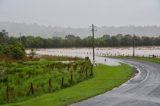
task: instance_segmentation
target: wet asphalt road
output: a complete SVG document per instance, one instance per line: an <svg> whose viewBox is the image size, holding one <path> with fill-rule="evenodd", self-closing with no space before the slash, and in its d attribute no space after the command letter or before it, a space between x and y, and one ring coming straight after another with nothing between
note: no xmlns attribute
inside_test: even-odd
<svg viewBox="0 0 160 106"><path fill-rule="evenodd" d="M121 60L132 65L138 68L139 72L136 76L124 84L119 87L114 89L111 91L105 93L83 101L78 103L73 104L70 106L160 106L160 65L159 63L155 63L143 61L133 60L129 60L125 59L127 60Z"/></svg>

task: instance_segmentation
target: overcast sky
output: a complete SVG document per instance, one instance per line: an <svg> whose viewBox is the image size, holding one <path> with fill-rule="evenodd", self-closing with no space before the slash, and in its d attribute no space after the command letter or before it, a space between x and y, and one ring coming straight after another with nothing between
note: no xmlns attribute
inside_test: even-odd
<svg viewBox="0 0 160 106"><path fill-rule="evenodd" d="M91 24L93 23L98 26L118 26L139 25L156 25L160 26L160 0L0 0L0 21L4 21L32 23L36 23L44 25L48 25L66 27L70 26L71 27L87 27Z"/></svg>

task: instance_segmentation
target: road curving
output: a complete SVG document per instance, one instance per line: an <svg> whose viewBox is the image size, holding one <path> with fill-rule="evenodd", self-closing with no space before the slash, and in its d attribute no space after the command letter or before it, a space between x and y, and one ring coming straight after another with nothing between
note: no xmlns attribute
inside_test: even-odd
<svg viewBox="0 0 160 106"><path fill-rule="evenodd" d="M139 70L140 71L138 75L137 75L133 78L121 86L117 88L100 95L94 97L84 101L73 104L70 106L160 106L160 63L157 63L139 60L123 59L121 59L121 61L132 65L135 67L137 67Z"/></svg>

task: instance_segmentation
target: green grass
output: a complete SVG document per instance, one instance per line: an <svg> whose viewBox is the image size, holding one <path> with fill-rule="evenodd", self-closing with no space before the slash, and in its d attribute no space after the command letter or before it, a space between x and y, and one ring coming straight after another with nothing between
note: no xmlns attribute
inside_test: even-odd
<svg viewBox="0 0 160 106"><path fill-rule="evenodd" d="M132 57L134 56L113 56L110 58L122 58L133 59L142 60L149 61L153 62L160 63L160 58L146 57L138 56Z"/></svg>
<svg viewBox="0 0 160 106"><path fill-rule="evenodd" d="M14 62L18 62L31 61L38 61L42 59L42 58L49 61L71 61L80 60L84 60L82 58L76 57L61 56L47 56L49 55L37 56L39 57L35 56L32 60L30 57L25 56L24 58L20 59L14 59L9 57L3 56L5 55L0 55L0 61Z"/></svg>
<svg viewBox="0 0 160 106"><path fill-rule="evenodd" d="M59 90L72 86L78 83L93 77L92 74L92 66L90 60L86 59L76 60L68 63L57 62L46 59L39 59L41 60L33 61L26 61L18 63L19 62L0 62L0 105L2 104L20 101L24 100L45 94L58 91ZM31 83L33 85L33 89L34 93L30 92L31 87ZM62 78L64 79L63 84L62 83Z"/></svg>
<svg viewBox="0 0 160 106"><path fill-rule="evenodd" d="M131 67L125 64L124 64L117 66L108 66L104 65L100 64L102 65L97 65L94 69L94 77L91 79L89 79L71 87L63 89L59 91L52 93L43 95L38 97L32 98L28 100L22 102L10 104L6 104L5 106L11 106L15 105L25 106L63 106L67 104L69 104L86 99L87 98L97 95L112 89L120 85L126 81L132 76L133 76L133 72Z"/></svg>

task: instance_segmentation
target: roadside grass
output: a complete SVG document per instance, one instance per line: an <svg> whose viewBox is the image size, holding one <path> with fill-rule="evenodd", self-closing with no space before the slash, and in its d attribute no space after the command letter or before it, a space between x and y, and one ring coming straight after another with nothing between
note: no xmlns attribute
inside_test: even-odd
<svg viewBox="0 0 160 106"><path fill-rule="evenodd" d="M6 61L0 62L0 105L7 103L15 102L24 100L45 94L54 92L74 85L85 80L87 80L93 77L92 64L88 58L67 62L59 62L49 60L45 58L42 58L41 60L35 61L13 62L4 62Z"/></svg>
<svg viewBox="0 0 160 106"><path fill-rule="evenodd" d="M94 67L94 77L85 81L79 83L71 87L63 89L53 93L47 94L45 94L41 96L29 99L28 100L16 103L5 104L4 106L37 106L63 106L76 102L86 99L105 92L110 90L121 85L121 84L125 82L132 77L134 73L132 69L133 68L128 65L124 64L122 64L118 66L109 66L101 64L99 64Z"/></svg>
<svg viewBox="0 0 160 106"><path fill-rule="evenodd" d="M149 61L153 62L160 63L160 58L147 57L139 56L133 56L135 57L131 56L111 56L111 58L124 58L131 59L142 60Z"/></svg>

